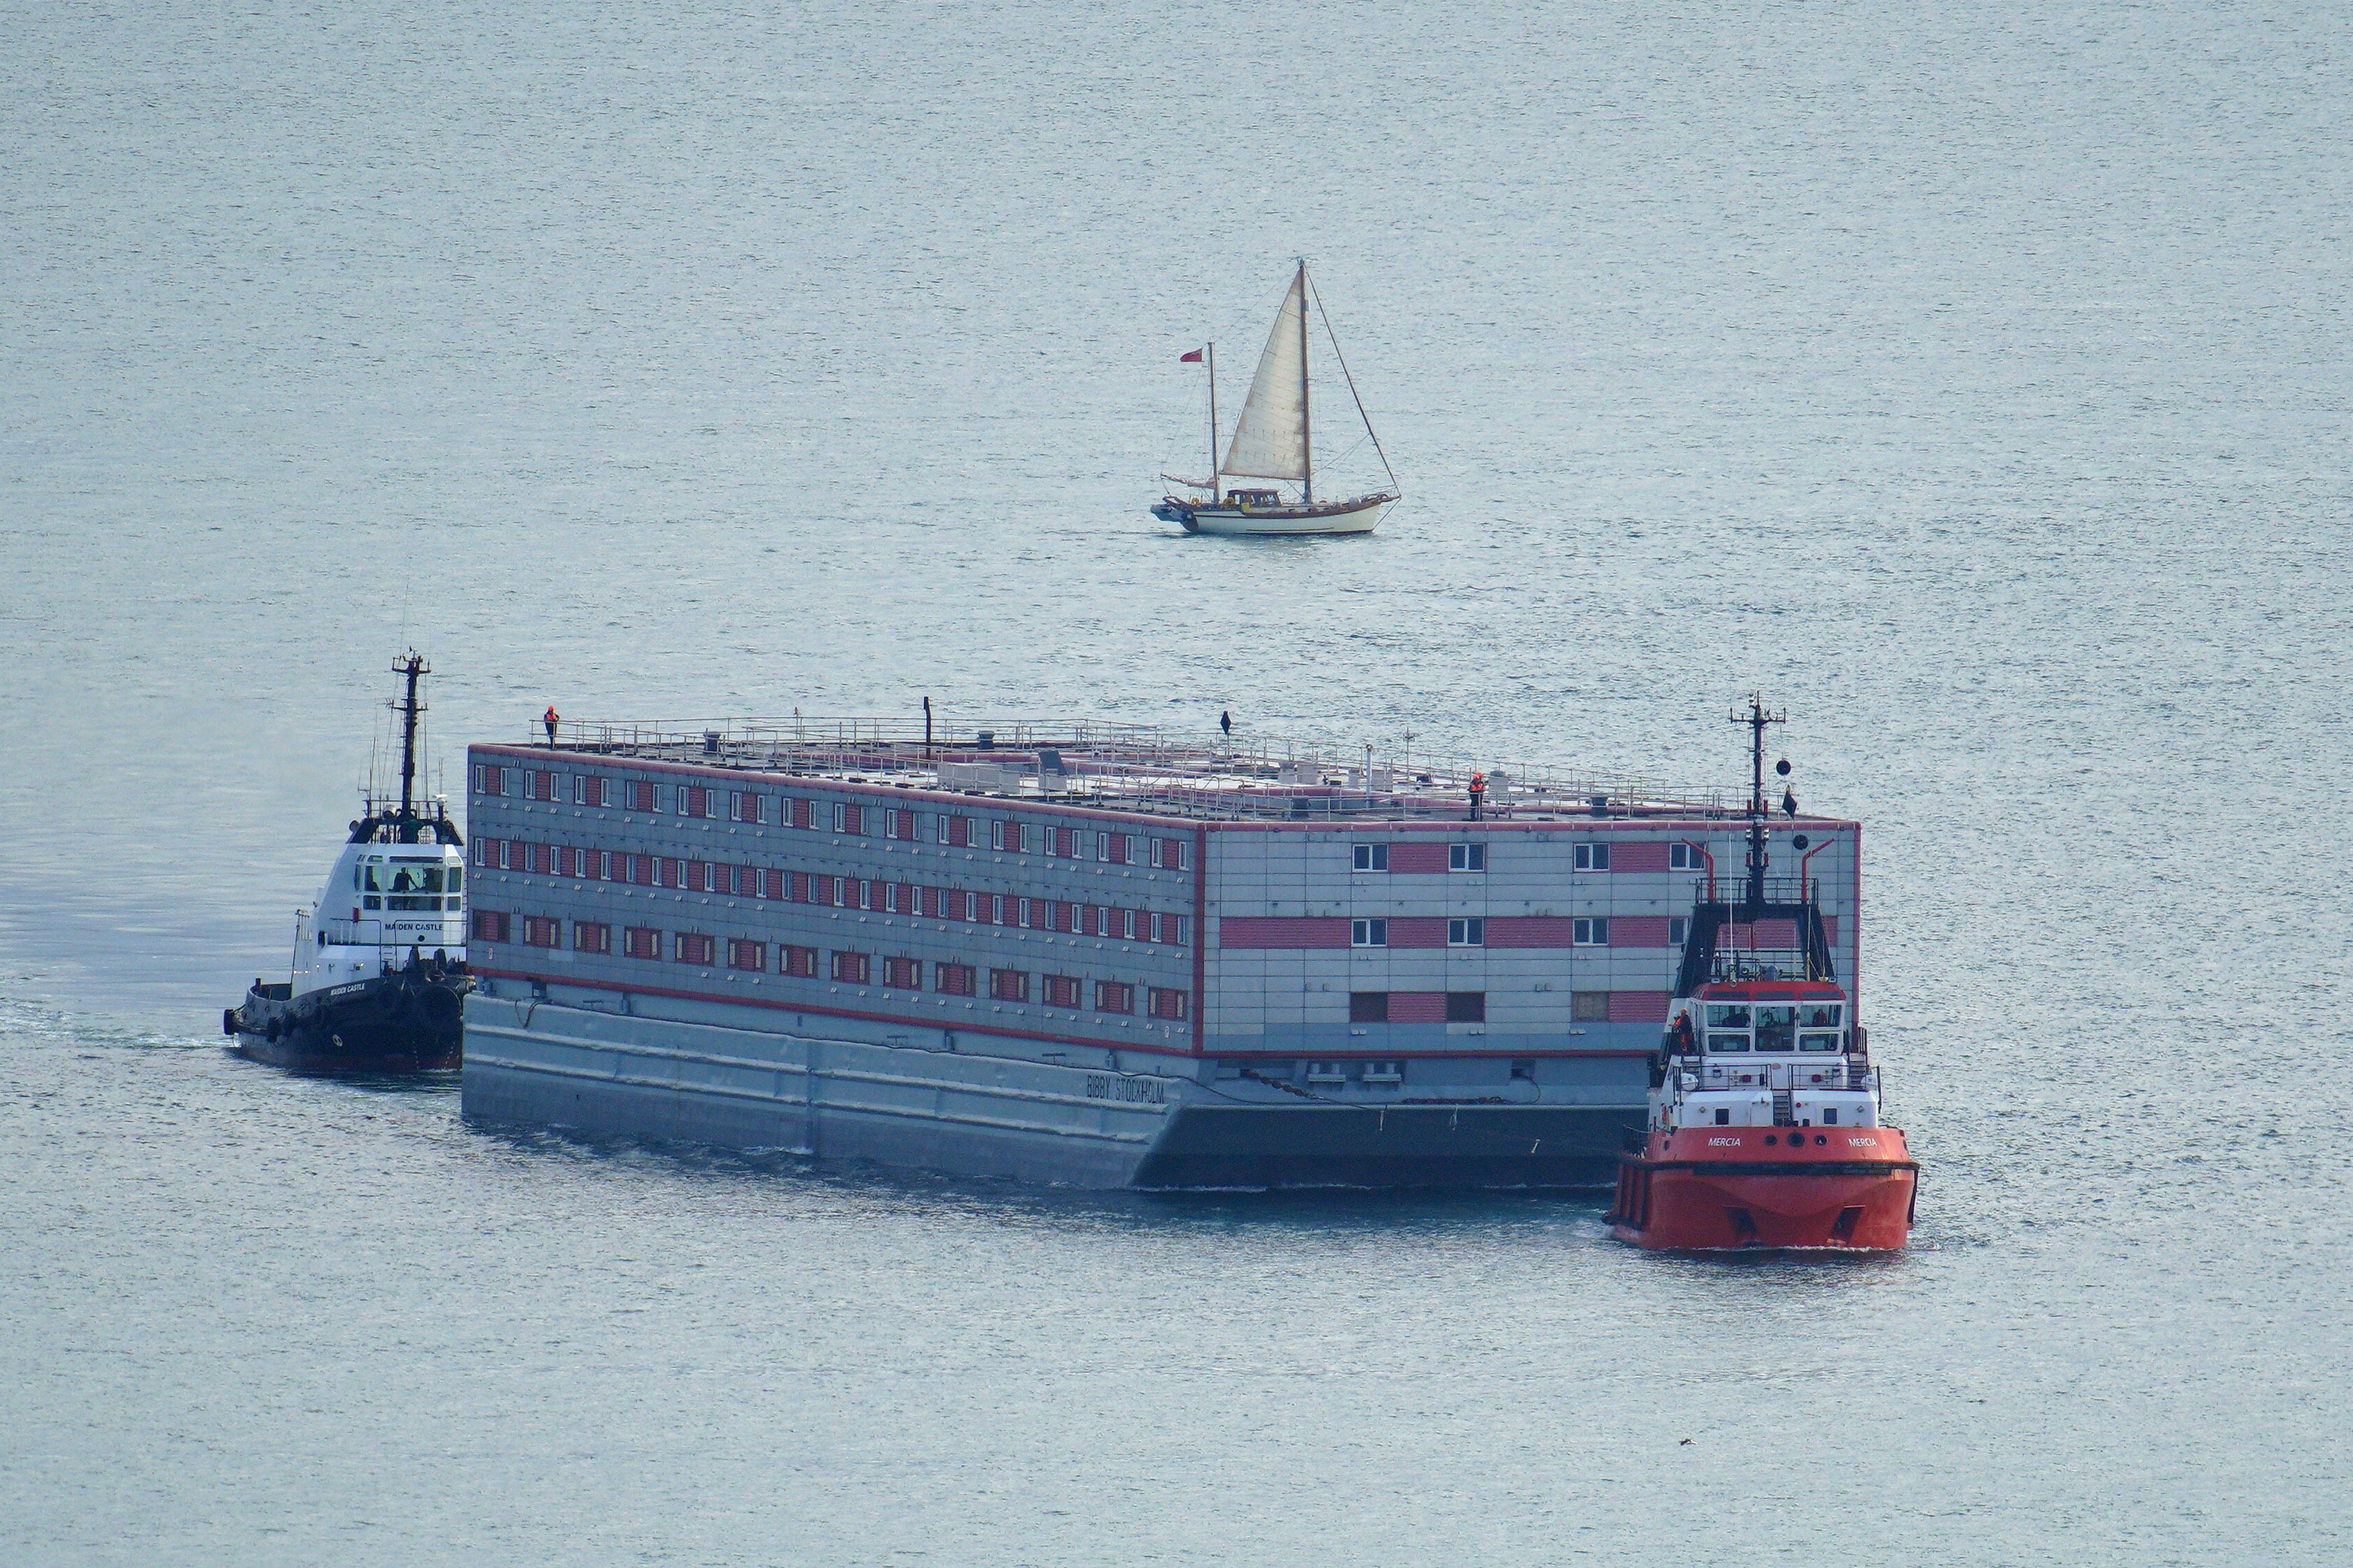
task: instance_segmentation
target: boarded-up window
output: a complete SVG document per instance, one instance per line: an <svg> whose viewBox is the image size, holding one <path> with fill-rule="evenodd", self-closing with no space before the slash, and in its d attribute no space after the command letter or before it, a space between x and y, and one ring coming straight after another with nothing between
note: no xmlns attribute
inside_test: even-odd
<svg viewBox="0 0 2353 1568"><path fill-rule="evenodd" d="M871 956L862 952L836 951L832 955L832 975L835 981L845 984L869 984L871 973Z"/></svg>
<svg viewBox="0 0 2353 1568"><path fill-rule="evenodd" d="M1164 1020L1181 1021L1187 1017L1188 996L1185 990L1152 986L1149 990L1149 1012L1151 1016Z"/></svg>
<svg viewBox="0 0 2353 1568"><path fill-rule="evenodd" d="M1485 994L1482 992L1448 992L1446 995L1446 1022L1451 1023L1483 1023L1485 1019Z"/></svg>
<svg viewBox="0 0 2353 1568"><path fill-rule="evenodd" d="M990 995L997 1000L1026 1004L1029 995L1029 976L1027 972L1008 969L991 969Z"/></svg>
<svg viewBox="0 0 2353 1568"><path fill-rule="evenodd" d="M739 970L760 971L765 968L766 944L762 941L740 938L730 938L728 945L728 962L731 968Z"/></svg>
<svg viewBox="0 0 2353 1568"><path fill-rule="evenodd" d="M1606 991L1577 991L1572 993L1571 1019L1577 1022L1607 1022L1609 1015L1609 993Z"/></svg>
<svg viewBox="0 0 2353 1568"><path fill-rule="evenodd" d="M578 921L575 923L573 946L576 951L597 954L608 954L610 951L610 926L601 922Z"/></svg>
<svg viewBox="0 0 2353 1568"><path fill-rule="evenodd" d="M472 936L475 941L502 942L509 941L510 921L508 914L501 911L478 910L472 915Z"/></svg>
<svg viewBox="0 0 2353 1568"><path fill-rule="evenodd" d="M1133 984L1112 981L1097 981L1095 988L1095 1010L1102 1013L1129 1015L1134 1013Z"/></svg>
<svg viewBox="0 0 2353 1568"><path fill-rule="evenodd" d="M1387 1023L1389 1019L1389 994L1386 992L1353 992L1350 996L1350 1022L1358 1024L1374 1023Z"/></svg>
<svg viewBox="0 0 2353 1568"><path fill-rule="evenodd" d="M934 989L943 994L960 996L974 995L976 974L975 967L967 964L950 963L935 963Z"/></svg>

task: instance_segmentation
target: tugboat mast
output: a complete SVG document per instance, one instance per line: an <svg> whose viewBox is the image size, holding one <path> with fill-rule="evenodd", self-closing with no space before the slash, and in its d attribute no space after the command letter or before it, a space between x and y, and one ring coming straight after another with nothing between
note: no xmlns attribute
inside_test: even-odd
<svg viewBox="0 0 2353 1568"><path fill-rule="evenodd" d="M1768 808L1763 792L1763 736L1768 724L1787 722L1786 710L1770 714L1762 707L1761 693L1753 694L1747 713L1733 711L1730 721L1749 727L1752 736L1752 794L1748 807L1748 847L1743 920L1752 921L1758 919L1767 901L1765 894Z"/></svg>
<svg viewBox="0 0 2353 1568"><path fill-rule="evenodd" d="M406 699L393 705L404 717L401 792L398 820L405 826L415 821L413 793L416 770L416 743L418 717L425 709L418 700L418 681L431 671L420 655L413 650L393 667L393 673L406 675Z"/></svg>

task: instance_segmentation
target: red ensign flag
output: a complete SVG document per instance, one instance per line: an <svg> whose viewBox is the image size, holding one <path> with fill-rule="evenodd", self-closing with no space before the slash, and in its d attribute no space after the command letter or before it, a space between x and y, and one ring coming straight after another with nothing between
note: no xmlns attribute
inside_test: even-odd
<svg viewBox="0 0 2353 1568"><path fill-rule="evenodd" d="M1180 363L1202 363L1204 357L1202 351L1193 351L1180 356Z"/></svg>

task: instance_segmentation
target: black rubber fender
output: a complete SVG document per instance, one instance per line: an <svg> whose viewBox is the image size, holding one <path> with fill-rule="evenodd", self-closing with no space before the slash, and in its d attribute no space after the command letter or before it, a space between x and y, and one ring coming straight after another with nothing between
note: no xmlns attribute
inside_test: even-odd
<svg viewBox="0 0 2353 1568"><path fill-rule="evenodd" d="M235 1037L238 1032L238 1010L234 1008L225 1008L223 1015L223 1031L225 1036Z"/></svg>

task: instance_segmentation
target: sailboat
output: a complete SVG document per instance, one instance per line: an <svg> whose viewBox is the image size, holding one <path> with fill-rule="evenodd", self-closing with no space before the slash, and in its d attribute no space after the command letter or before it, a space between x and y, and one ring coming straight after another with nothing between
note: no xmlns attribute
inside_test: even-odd
<svg viewBox="0 0 2353 1568"><path fill-rule="evenodd" d="M1200 534L1293 536L1366 533L1399 498L1398 487L1356 390L1303 258L1275 319L1224 459L1219 462L1214 348L1183 356L1187 363L1206 358L1209 380L1209 443L1212 474L1206 481L1162 474L1161 478L1195 493L1165 495L1151 514ZM1388 488L1346 499L1317 500L1314 490L1306 308L1313 299L1352 397L1388 480ZM1276 488L1227 485L1228 479L1294 482L1299 488L1295 500Z"/></svg>

